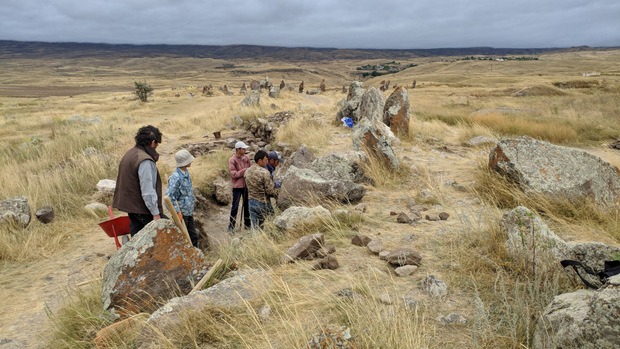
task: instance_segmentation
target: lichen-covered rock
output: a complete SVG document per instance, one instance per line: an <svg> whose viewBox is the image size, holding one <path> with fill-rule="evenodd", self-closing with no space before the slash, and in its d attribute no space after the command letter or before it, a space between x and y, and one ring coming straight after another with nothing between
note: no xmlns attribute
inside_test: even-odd
<svg viewBox="0 0 620 349"><path fill-rule="evenodd" d="M383 115L383 121L391 130L396 136L408 136L409 132L410 110L410 102L407 88L402 85L397 87L394 91L388 98L385 103Z"/></svg>
<svg viewBox="0 0 620 349"><path fill-rule="evenodd" d="M330 218L331 216L330 212L322 206L316 206L312 208L296 206L291 206L284 211L274 219L274 225L283 230L291 230L302 226L319 222Z"/></svg>
<svg viewBox="0 0 620 349"><path fill-rule="evenodd" d="M336 119L339 123L342 118L351 118L355 124L360 120L360 113L359 108L364 91L362 82L352 81L350 85L345 104L337 113Z"/></svg>
<svg viewBox="0 0 620 349"><path fill-rule="evenodd" d="M351 151L346 153L336 154L328 154L315 159L311 164L311 168L318 173L325 179L341 179L350 180L356 182L362 179L364 174L364 171L361 165L367 158L365 153L360 151Z"/></svg>
<svg viewBox="0 0 620 349"><path fill-rule="evenodd" d="M575 292L562 294L558 296L546 307L537 323L532 347L536 349L551 348L617 348L619 343L620 323L620 274L610 278L606 286L596 291L588 290L579 290Z"/></svg>
<svg viewBox="0 0 620 349"><path fill-rule="evenodd" d="M214 191L213 195L216 200L219 204L226 205L230 204L232 201L232 185L231 181L219 178L213 182L214 187Z"/></svg>
<svg viewBox="0 0 620 349"><path fill-rule="evenodd" d="M423 291L433 297L440 298L448 294L448 288L446 284L441 280L433 275L431 275L426 278L422 280L420 286Z"/></svg>
<svg viewBox="0 0 620 349"><path fill-rule="evenodd" d="M354 126L352 137L354 150L359 151L364 151L368 153L384 163L387 167L396 168L400 167L400 162L394 153L392 147L392 143L390 139L389 134L380 128L376 127L375 122L373 122L367 118L363 117L358 124ZM387 128L380 120L376 123L381 123ZM375 161L371 159L370 161Z"/></svg>
<svg viewBox="0 0 620 349"><path fill-rule="evenodd" d="M399 248L391 251L385 256L385 260L392 265L395 266L414 265L419 266L421 262L422 258L420 254L412 249L406 248Z"/></svg>
<svg viewBox="0 0 620 349"><path fill-rule="evenodd" d="M288 170L292 166L299 168L311 168L312 164L316 158L312 151L304 144L303 144L293 152L289 157L285 159L285 162L280 164L276 169L274 176L277 177L282 177Z"/></svg>
<svg viewBox="0 0 620 349"><path fill-rule="evenodd" d="M269 93L268 93L270 98L278 98L280 93L281 88L277 86L273 86L269 89Z"/></svg>
<svg viewBox="0 0 620 349"><path fill-rule="evenodd" d="M524 136L514 139L501 140L491 152L489 159L489 167L494 170L507 176L517 182L522 190L527 193L535 192L561 199L565 198L576 201L591 199L602 207L620 207L620 170L599 158L584 151L555 145Z"/></svg>
<svg viewBox="0 0 620 349"><path fill-rule="evenodd" d="M282 186L277 200L277 204L280 208L285 209L296 204L300 206L312 202L335 201L347 203L354 203L359 201L365 196L366 188L349 180L328 180L324 179L316 172L310 169L301 169L294 166L291 166L282 178Z"/></svg>
<svg viewBox="0 0 620 349"><path fill-rule="evenodd" d="M16 224L24 228L28 226L31 220L30 206L29 206L27 198L23 196L18 196L14 197L10 197L0 202L0 224L6 222L10 224Z"/></svg>
<svg viewBox="0 0 620 349"><path fill-rule="evenodd" d="M260 94L259 94L255 92L250 92L252 93L247 94L240 104L240 107L256 107L260 105ZM253 80L252 87L252 91L256 91L254 89L254 82Z"/></svg>
<svg viewBox="0 0 620 349"><path fill-rule="evenodd" d="M104 269L102 296L104 309L116 316L125 317L136 313L153 311L180 292L184 294L191 291L192 287L208 272L209 265L205 262L203 253L198 249L193 247L171 220L162 219L150 222L137 234L114 254Z"/></svg>
<svg viewBox="0 0 620 349"><path fill-rule="evenodd" d="M329 349L333 348L344 349L356 349L360 348L350 334L350 329L345 326L330 326L313 335L304 348L305 349Z"/></svg>
<svg viewBox="0 0 620 349"><path fill-rule="evenodd" d="M523 266L526 270L534 272L545 272L558 267L560 261L566 259L571 259L570 246L562 239L556 235L538 215L525 207L520 206L512 210L505 212L500 223L501 231L505 235L506 239L505 243L509 254L515 261Z"/></svg>
<svg viewBox="0 0 620 349"><path fill-rule="evenodd" d="M152 313L143 329L139 339L140 348L146 348L157 347L158 336L165 336L170 331L180 326L187 315L191 312L199 313L214 306L218 307L229 308L237 306L243 306L249 301L258 297L268 290L270 283L270 272L258 269L233 272L230 277L206 289L195 292L185 296L170 299L167 303Z"/></svg>
<svg viewBox="0 0 620 349"><path fill-rule="evenodd" d="M385 97L382 92L371 86L362 96L359 108L359 116L360 120L365 117L372 121L382 121L385 104Z"/></svg>

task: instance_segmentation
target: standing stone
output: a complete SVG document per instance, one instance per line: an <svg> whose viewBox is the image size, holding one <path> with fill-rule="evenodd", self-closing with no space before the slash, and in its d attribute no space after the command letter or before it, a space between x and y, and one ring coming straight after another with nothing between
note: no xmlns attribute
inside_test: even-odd
<svg viewBox="0 0 620 349"><path fill-rule="evenodd" d="M402 86L398 86L386 101L383 114L383 121L391 130L396 136L408 136L409 132L410 110L410 103L407 89Z"/></svg>
<svg viewBox="0 0 620 349"><path fill-rule="evenodd" d="M225 95L229 95L229 90L227 85L226 84L222 87L221 91L222 90Z"/></svg>
<svg viewBox="0 0 620 349"><path fill-rule="evenodd" d="M125 317L142 312L150 312L156 309L168 300L176 296L180 292L186 295L193 287L206 273L209 267L204 260L204 256L200 250L192 246L171 220L161 219L149 223L127 243L120 248L112 257L104 269L102 293L104 309L116 316Z"/></svg>
<svg viewBox="0 0 620 349"><path fill-rule="evenodd" d="M379 91L373 87L370 87L362 96L359 108L360 110L359 116L361 120L361 118L365 117L372 121L383 120L383 116L385 104L385 96Z"/></svg>
<svg viewBox="0 0 620 349"><path fill-rule="evenodd" d="M256 91L260 90L260 82L256 80L252 80L250 84L250 87L252 91Z"/></svg>
<svg viewBox="0 0 620 349"><path fill-rule="evenodd" d="M247 94L247 87L246 82L243 82L242 87L241 85L240 91L239 93L244 95Z"/></svg>
<svg viewBox="0 0 620 349"><path fill-rule="evenodd" d="M354 123L359 122L360 118L360 112L359 108L362 98L363 94L364 96L363 82L354 81L350 84L345 104L338 112L336 116L337 122L340 122L342 118L351 118Z"/></svg>
<svg viewBox="0 0 620 349"><path fill-rule="evenodd" d="M302 81L299 86L299 90L298 88L299 93L303 93L304 89L304 81Z"/></svg>
<svg viewBox="0 0 620 349"><path fill-rule="evenodd" d="M347 93L347 89L345 85L343 85L342 89L342 93Z"/></svg>
<svg viewBox="0 0 620 349"><path fill-rule="evenodd" d="M285 87L285 91L293 92L295 89L295 85L291 83L288 83Z"/></svg>
<svg viewBox="0 0 620 349"><path fill-rule="evenodd" d="M411 89L412 88L413 90L416 86L417 81L415 80L413 80L412 85Z"/></svg>
<svg viewBox="0 0 620 349"><path fill-rule="evenodd" d="M260 94L255 92L252 92L245 97L240 104L240 107L255 107L260 105Z"/></svg>
<svg viewBox="0 0 620 349"><path fill-rule="evenodd" d="M55 218L55 214L54 210L52 206L46 206L37 210L35 214L36 218L40 221L45 224L51 223L54 219Z"/></svg>
<svg viewBox="0 0 620 349"><path fill-rule="evenodd" d="M24 228L28 226L30 222L31 218L30 207L27 198L23 196L18 196L14 197L10 197L0 202L0 223L8 222L9 224L14 223Z"/></svg>
<svg viewBox="0 0 620 349"><path fill-rule="evenodd" d="M559 199L565 198L578 202L588 199L592 200L600 206L612 209L620 207L620 170L599 158L584 151L555 145L525 136L514 139L501 140L491 152L489 158L489 167L499 173L507 176L518 183L521 189L526 193L538 193Z"/></svg>
<svg viewBox="0 0 620 349"><path fill-rule="evenodd" d="M400 162L394 153L392 147L392 143L389 139L387 132L375 126L375 123L365 117L354 127L352 137L354 150L359 151L364 151L377 158L378 160L383 162L385 166L395 169L400 166ZM378 123L384 124L379 121Z"/></svg>
<svg viewBox="0 0 620 349"><path fill-rule="evenodd" d="M279 89L282 90L283 90L286 85L284 81L285 80L281 80L281 82L279 86Z"/></svg>
<svg viewBox="0 0 620 349"><path fill-rule="evenodd" d="M385 84L385 80L382 80L379 85L379 89L382 93L383 92L386 90Z"/></svg>
<svg viewBox="0 0 620 349"><path fill-rule="evenodd" d="M385 84L385 90L388 90L390 86L391 81L389 80L387 80Z"/></svg>
<svg viewBox="0 0 620 349"><path fill-rule="evenodd" d="M321 92L326 92L326 85L325 80L324 78L320 84L319 88Z"/></svg>
<svg viewBox="0 0 620 349"><path fill-rule="evenodd" d="M279 98L280 88L276 86L272 86L269 90L269 97L272 98Z"/></svg>

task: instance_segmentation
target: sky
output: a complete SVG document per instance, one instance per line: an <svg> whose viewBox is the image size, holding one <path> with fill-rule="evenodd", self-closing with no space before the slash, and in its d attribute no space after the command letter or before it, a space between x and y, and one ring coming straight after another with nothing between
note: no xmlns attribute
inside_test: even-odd
<svg viewBox="0 0 620 349"><path fill-rule="evenodd" d="M454 48L462 47L537 48L581 46L620 46L620 0L346 0L92 0L0 0L0 40L129 44L254 45L293 47L401 49Z"/></svg>

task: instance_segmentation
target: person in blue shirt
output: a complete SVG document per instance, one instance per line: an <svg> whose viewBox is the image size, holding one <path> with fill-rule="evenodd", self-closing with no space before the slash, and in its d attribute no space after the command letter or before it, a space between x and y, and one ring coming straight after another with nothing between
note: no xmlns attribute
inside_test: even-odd
<svg viewBox="0 0 620 349"><path fill-rule="evenodd" d="M175 154L176 166L177 167L173 174L168 178L168 187L165 195L169 197L178 213L185 223L193 246L197 248L199 237L196 232L195 223L193 218L195 197L194 197L191 178L188 169L195 158L186 150L181 150Z"/></svg>
<svg viewBox="0 0 620 349"><path fill-rule="evenodd" d="M285 161L281 158L279 153L275 151L271 151L268 155L268 161L265 167L269 172L271 176L271 177L273 181L273 174L279 163ZM278 188L282 185L281 181L275 181L274 179L274 188Z"/></svg>

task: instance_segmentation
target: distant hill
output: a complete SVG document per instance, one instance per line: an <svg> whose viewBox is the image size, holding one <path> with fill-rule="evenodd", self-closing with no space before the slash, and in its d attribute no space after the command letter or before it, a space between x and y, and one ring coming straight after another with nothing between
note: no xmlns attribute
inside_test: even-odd
<svg viewBox="0 0 620 349"><path fill-rule="evenodd" d="M36 42L0 41L0 59L17 58L77 58L97 56L111 56L116 58L157 57L186 57L224 59L276 59L292 61L313 61L347 59L403 59L421 57L449 56L488 55L500 56L511 55L532 55L550 52L584 50L604 50L612 48L592 48L585 46L569 48L543 48L521 49L482 47L459 48L417 49L396 50L315 48L301 47L293 48L269 46L239 45L217 46L195 45L145 45L81 43L58 43Z"/></svg>

